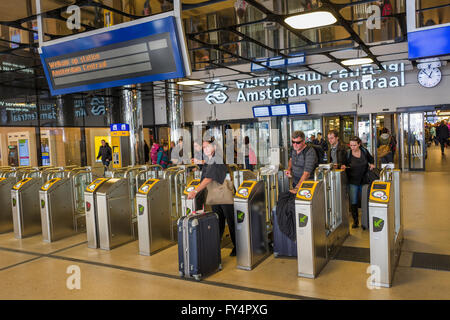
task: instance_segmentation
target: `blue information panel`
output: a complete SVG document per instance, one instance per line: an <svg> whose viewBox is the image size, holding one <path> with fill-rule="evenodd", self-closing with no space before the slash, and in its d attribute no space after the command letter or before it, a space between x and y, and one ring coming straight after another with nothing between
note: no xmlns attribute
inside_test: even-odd
<svg viewBox="0 0 450 320"><path fill-rule="evenodd" d="M308 114L307 107L307 102L298 102L300 103L286 104L273 105L263 106L257 106L253 107L253 113L254 117L261 117L280 116L299 115L304 114Z"/></svg>
<svg viewBox="0 0 450 320"><path fill-rule="evenodd" d="M438 27L433 29L419 30L412 32L408 32L408 51L409 59L415 59L422 58L433 57L450 54L450 26L446 26L444 27Z"/></svg>
<svg viewBox="0 0 450 320"><path fill-rule="evenodd" d="M83 36L64 38L61 42L55 41L42 46L41 59L52 95L57 95L121 86L125 85L184 77L186 75L181 48L184 44L184 35L180 36L177 29L176 20L172 15L164 18L148 21L148 18L142 18L143 22L139 23L118 25L101 32L94 31Z"/></svg>
<svg viewBox="0 0 450 320"><path fill-rule="evenodd" d="M261 63L265 66L269 66L271 68L275 68L290 67L300 65L305 65L305 55L302 53L297 53L295 54L291 54L289 58L285 59L281 57L277 57L265 58L255 59L255 61ZM251 62L251 72L263 71L267 71L267 68L257 64Z"/></svg>

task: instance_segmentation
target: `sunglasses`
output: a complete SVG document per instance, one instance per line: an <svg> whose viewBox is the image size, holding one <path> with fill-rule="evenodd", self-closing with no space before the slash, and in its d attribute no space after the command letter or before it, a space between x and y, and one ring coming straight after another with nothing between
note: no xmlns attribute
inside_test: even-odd
<svg viewBox="0 0 450 320"><path fill-rule="evenodd" d="M303 140L299 141L293 141L292 139L292 144L300 144L304 141Z"/></svg>

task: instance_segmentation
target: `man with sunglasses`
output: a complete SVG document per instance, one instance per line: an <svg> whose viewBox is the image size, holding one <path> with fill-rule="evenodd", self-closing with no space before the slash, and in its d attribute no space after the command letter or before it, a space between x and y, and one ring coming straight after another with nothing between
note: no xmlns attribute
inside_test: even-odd
<svg viewBox="0 0 450 320"><path fill-rule="evenodd" d="M308 148L305 139L305 134L301 131L294 131L292 135L292 143L293 147L291 155L291 159L289 160L288 169L286 173L288 177L293 177L293 189L289 192L296 193L303 181L307 180L313 172L316 167L318 163L318 159L316 153L312 147Z"/></svg>

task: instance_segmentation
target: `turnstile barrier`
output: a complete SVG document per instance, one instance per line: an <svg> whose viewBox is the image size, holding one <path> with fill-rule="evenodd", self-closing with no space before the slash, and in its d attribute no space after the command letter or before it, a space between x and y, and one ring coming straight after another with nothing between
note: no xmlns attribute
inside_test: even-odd
<svg viewBox="0 0 450 320"><path fill-rule="evenodd" d="M171 237L171 221L169 195L169 184L167 180L161 179L148 179L139 189L136 196L138 209L138 228L139 250L139 254L144 255L151 255L172 245L175 243Z"/></svg>
<svg viewBox="0 0 450 320"><path fill-rule="evenodd" d="M236 247L237 267L246 270L251 270L268 256L270 255L268 240L268 231L266 218L265 197L265 187L263 181L243 181L237 190L234 201L234 215L236 234Z"/></svg>
<svg viewBox="0 0 450 320"><path fill-rule="evenodd" d="M130 188L132 188L127 178L111 178L100 185L96 192L97 211L98 225L100 248L104 250L110 250L127 243L136 239L136 235L134 230L133 215L134 199L130 199Z"/></svg>
<svg viewBox="0 0 450 320"><path fill-rule="evenodd" d="M100 244L99 236L98 221L98 207L96 193L99 187L110 178L98 178L87 186L84 195L85 199L86 225L86 229L88 245L89 248L99 248Z"/></svg>
<svg viewBox="0 0 450 320"><path fill-rule="evenodd" d="M399 261L403 239L401 193L400 170L396 170L391 168L384 168L380 174L381 180L374 181L372 184L369 197L369 220L370 242L370 261L372 277L372 286L391 287L396 268Z"/></svg>

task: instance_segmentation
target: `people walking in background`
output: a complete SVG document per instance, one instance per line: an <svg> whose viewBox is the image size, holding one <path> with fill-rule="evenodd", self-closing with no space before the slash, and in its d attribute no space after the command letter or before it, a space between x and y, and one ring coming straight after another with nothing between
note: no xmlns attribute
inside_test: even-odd
<svg viewBox="0 0 450 320"><path fill-rule="evenodd" d="M256 155L254 151L250 145L248 136L247 135L244 139L244 147L245 165L245 169L252 170L253 170L254 166L256 163Z"/></svg>
<svg viewBox="0 0 450 320"><path fill-rule="evenodd" d="M169 160L169 156L168 152L169 152L168 144L166 143L164 143L162 147L161 146L158 152L157 160L156 164L161 165L165 170L167 168L170 162Z"/></svg>
<svg viewBox="0 0 450 320"><path fill-rule="evenodd" d="M97 159L101 158L102 163L104 167L104 175L109 169L110 162L112 161L112 150L108 143L104 140L100 140L102 145L99 149L98 156L97 154Z"/></svg>
<svg viewBox="0 0 450 320"><path fill-rule="evenodd" d="M154 141L152 145L150 153L151 153L151 163L153 164L157 164L158 154L159 150L161 146L161 145Z"/></svg>
<svg viewBox="0 0 450 320"><path fill-rule="evenodd" d="M150 158L150 149L146 141L144 139L144 156L145 164L147 164L149 162Z"/></svg>
<svg viewBox="0 0 450 320"><path fill-rule="evenodd" d="M374 163L374 159L367 149L361 145L361 139L355 136L350 139L350 150L348 150L345 158L345 162L341 167L341 169L346 169L347 176L348 180L350 201L351 205L351 212L354 222L351 228L356 228L359 226L358 217L358 203L361 201L362 185L367 182L365 178L368 170L372 170L375 168Z"/></svg>
<svg viewBox="0 0 450 320"><path fill-rule="evenodd" d="M327 152L327 159L329 163L333 163L334 167L336 168L340 168L345 162L346 153L348 149L346 145L341 142L339 138L338 133L336 130L330 130L327 136L329 144L330 142L330 147Z"/></svg>
<svg viewBox="0 0 450 320"><path fill-rule="evenodd" d="M445 145L446 145L449 138L449 129L444 120L443 120L439 126L437 128L437 138L439 142L441 145L441 151L444 156Z"/></svg>
<svg viewBox="0 0 450 320"><path fill-rule="evenodd" d="M317 133L317 138L314 142L314 144L321 146L325 154L328 150L328 145L327 141L323 138L322 133L318 132L320 133Z"/></svg>
<svg viewBox="0 0 450 320"><path fill-rule="evenodd" d="M378 141L378 148L377 150L378 156L381 160L381 163L392 163L394 160L394 156L396 145L396 141L394 137L390 134L388 129L387 128L383 128L381 132L381 134Z"/></svg>

